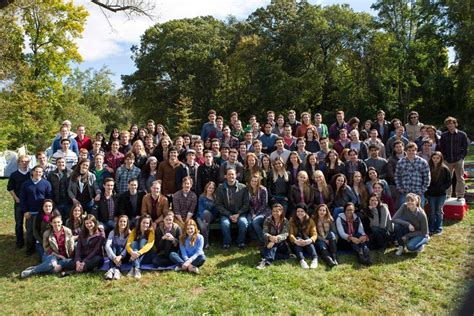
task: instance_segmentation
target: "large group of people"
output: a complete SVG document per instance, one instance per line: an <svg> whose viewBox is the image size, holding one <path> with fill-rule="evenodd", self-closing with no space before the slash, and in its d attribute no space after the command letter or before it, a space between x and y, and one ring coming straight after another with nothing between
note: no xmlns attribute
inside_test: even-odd
<svg viewBox="0 0 474 316"><path fill-rule="evenodd" d="M197 273L206 260L204 252L213 240L219 240L224 250L236 245L240 250L252 242L260 247L262 259L256 268L263 269L275 260L295 257L303 269L317 268L319 257L330 267L338 265L337 249L353 251L361 264L371 265L370 250L396 247L396 256L408 251L421 252L431 236L441 234L443 229L442 208L446 197L464 198L464 161L468 146L467 134L459 130L456 118L448 116L444 122L446 129L443 133L433 126L420 123L418 113L411 112L405 125L398 119L386 121L384 111L378 110L375 121L367 120L362 124L356 116L346 121L343 111L337 111L335 123L326 125L321 114L316 113L312 122L310 113L302 112L298 122L295 110L290 110L286 118L269 110L262 125L253 114L246 123L240 120L238 113L232 113L228 122L211 109L199 135L184 134L171 139L164 126L149 119L144 127L134 124L127 130L112 129L108 140L101 131L88 138L85 125L78 125L74 134L70 120L64 121L49 150L36 153L37 165L29 169L29 155L18 156L18 169L9 177L8 190L14 200L16 248L26 247L27 255L39 254L42 263L22 271L22 278L39 273L81 273L107 266L106 279L119 279L125 265L129 266L128 276L140 278L142 264ZM218 226L221 238L210 234ZM428 217L424 210L429 203ZM453 193L453 173L456 179Z"/></svg>

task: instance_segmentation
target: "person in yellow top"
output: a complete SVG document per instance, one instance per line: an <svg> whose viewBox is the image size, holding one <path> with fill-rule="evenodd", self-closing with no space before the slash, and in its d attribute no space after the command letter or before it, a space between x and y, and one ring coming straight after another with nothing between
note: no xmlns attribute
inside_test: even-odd
<svg viewBox="0 0 474 316"><path fill-rule="evenodd" d="M155 234L153 229L151 225L151 219L150 215L147 214L140 216L137 226L133 229L128 238L126 245L126 249L130 256L130 260L132 263L132 270L126 275L130 277L141 278L141 270L140 272L141 263L144 257L153 247L155 239Z"/></svg>
<svg viewBox="0 0 474 316"><path fill-rule="evenodd" d="M307 268L315 269L318 265L318 259L316 250L314 244L317 239L317 230L314 222L307 213L307 205L302 203L296 204L296 210L289 223L289 234L288 239L293 245L295 253L303 269L309 269ZM305 260L305 255L309 256L312 260L309 267Z"/></svg>

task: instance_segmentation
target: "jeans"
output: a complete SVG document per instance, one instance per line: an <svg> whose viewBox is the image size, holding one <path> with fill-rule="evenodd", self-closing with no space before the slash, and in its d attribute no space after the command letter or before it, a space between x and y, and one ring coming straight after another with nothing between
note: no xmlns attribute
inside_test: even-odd
<svg viewBox="0 0 474 316"><path fill-rule="evenodd" d="M428 196L428 200L430 208L429 217L428 215L429 226L429 230L430 232L434 232L436 231L441 232L443 228L442 229L443 221L443 213L442 208L446 199L446 195L441 195L443 196Z"/></svg>
<svg viewBox="0 0 474 316"><path fill-rule="evenodd" d="M334 232L330 232L326 235L325 239L330 242L328 243L327 243L321 240L316 240L316 244L315 242L316 247L319 251L328 250L335 253L337 251L336 240L336 236Z"/></svg>
<svg viewBox="0 0 474 316"><path fill-rule="evenodd" d="M209 244L209 231L208 227L211 222L212 222L214 218L213 214L209 211L204 209L202 217L204 218L197 217L197 223L202 235L203 235L204 239L204 246L210 245Z"/></svg>
<svg viewBox="0 0 474 316"><path fill-rule="evenodd" d="M237 244L240 244L245 243L247 229L249 225L248 219L246 217L247 213L245 214L241 214L238 219L237 223L238 229ZM223 244L226 245L230 245L231 241L232 241L231 232L231 223L230 218L225 216L221 216L221 223L220 221L223 238Z"/></svg>
<svg viewBox="0 0 474 316"><path fill-rule="evenodd" d="M23 225L24 219L24 215L20 207L20 203L15 203L14 206L15 227L16 242L16 246L19 247L23 247L25 242L24 237L24 230Z"/></svg>
<svg viewBox="0 0 474 316"><path fill-rule="evenodd" d="M407 193L400 193L399 200L399 207L401 207L406 201L406 199ZM421 200L420 207L424 209L426 202L424 194L421 194L420 196Z"/></svg>
<svg viewBox="0 0 474 316"><path fill-rule="evenodd" d="M453 170L456 175L456 187L455 185L456 193L456 197L460 197L463 198L465 193L464 167L464 158L456 162L450 163L445 162L451 172L451 177L453 174ZM447 191L447 196L451 197L452 193L452 187L451 185Z"/></svg>
<svg viewBox="0 0 474 316"><path fill-rule="evenodd" d="M81 207L82 205L83 209L87 214L91 214L92 212L92 210L94 206L94 200L92 200L88 202L81 202Z"/></svg>
<svg viewBox="0 0 474 316"><path fill-rule="evenodd" d="M37 253L39 256L40 260L42 260L44 253L44 249L42 243L38 241L36 241L35 244L35 249Z"/></svg>
<svg viewBox="0 0 474 316"><path fill-rule="evenodd" d="M423 245L428 243L430 237L426 236L415 236L408 239L405 244L402 238L404 236L408 233L409 233L409 228L406 226L399 224L395 224L395 231L396 237L399 243L399 245L405 245L409 251L417 251L421 249Z"/></svg>
<svg viewBox="0 0 474 316"><path fill-rule="evenodd" d="M257 240L262 244L266 243L265 242L265 240L263 232L263 224L265 217L264 215L258 215L252 219L251 224L251 232L253 232L254 233Z"/></svg>
<svg viewBox="0 0 474 316"><path fill-rule="evenodd" d="M45 273L52 273L54 269L53 264L54 260L55 261L62 267L62 270L72 270L74 266L74 263L72 259L60 259L53 255L51 255L43 254L41 264L38 265L33 268L33 272L34 274Z"/></svg>
<svg viewBox="0 0 474 316"><path fill-rule="evenodd" d="M284 242L276 243L272 248L268 249L265 245L261 251L261 254L263 258L266 262L270 263L274 261L275 260L281 260L288 259L290 255L289 253L289 249L287 244L286 241L282 241Z"/></svg>
<svg viewBox="0 0 474 316"><path fill-rule="evenodd" d="M318 257L317 256L316 250L313 243L310 244L305 246L300 246L294 245L294 251L298 259L299 260L303 260L305 257L305 255L313 259Z"/></svg>
<svg viewBox="0 0 474 316"><path fill-rule="evenodd" d="M29 219L26 220L26 251L29 252L33 253L35 251L35 247L36 239L34 238L33 229L34 222L37 215L31 215Z"/></svg>
<svg viewBox="0 0 474 316"><path fill-rule="evenodd" d="M69 212L72 206L71 204L59 204L61 205L56 205L56 208L59 210L62 217L64 224L69 217Z"/></svg>
<svg viewBox="0 0 474 316"><path fill-rule="evenodd" d="M125 247L126 246L121 247L116 245L112 245L112 247L113 253L117 256L121 254ZM112 259L113 258L109 258L109 269L112 268L116 268L118 267ZM129 255L127 252L123 258L122 257L121 263L128 262L129 260Z"/></svg>
<svg viewBox="0 0 474 316"><path fill-rule="evenodd" d="M148 240L144 238L141 238L143 239L133 241L131 244L131 246L132 250L137 251L138 251L144 247ZM136 259L132 261L132 264L134 268L136 268L140 269L142 260L143 260L144 254L142 254Z"/></svg>
<svg viewBox="0 0 474 316"><path fill-rule="evenodd" d="M170 255L170 260L174 263L180 267L185 263L185 261L178 253L174 252L173 251ZM207 258L203 255L199 255L190 263L195 267L201 267L204 263L206 259Z"/></svg>
<svg viewBox="0 0 474 316"><path fill-rule="evenodd" d="M104 228L104 232L105 230L106 235L108 235L108 233L114 229L116 224L114 220L108 220L107 222L101 223L100 223Z"/></svg>

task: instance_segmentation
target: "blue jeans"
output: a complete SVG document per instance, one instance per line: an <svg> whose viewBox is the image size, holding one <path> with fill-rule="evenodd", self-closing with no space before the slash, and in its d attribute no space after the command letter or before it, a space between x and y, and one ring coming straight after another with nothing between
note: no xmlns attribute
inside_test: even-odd
<svg viewBox="0 0 474 316"><path fill-rule="evenodd" d="M111 247L115 255L117 256L121 254L125 247L126 246L121 247L116 245L112 245ZM109 268L113 268L117 267L117 266L113 260L111 259L113 258L109 258ZM129 260L129 255L127 252L124 257L123 257L121 261L122 263L130 261Z"/></svg>
<svg viewBox="0 0 474 316"><path fill-rule="evenodd" d="M318 257L317 256L316 250L313 243L310 244L302 247L303 246L300 246L294 245L294 251L298 259L298 260L302 260L306 257L304 256L309 257L313 259Z"/></svg>
<svg viewBox="0 0 474 316"><path fill-rule="evenodd" d="M318 239L315 244L317 249L320 251L327 250L329 250L328 244L327 243L323 241ZM328 233L325 238L328 241L332 241L335 245L336 240L336 236L334 232L333 233L332 231Z"/></svg>
<svg viewBox="0 0 474 316"><path fill-rule="evenodd" d="M16 242L16 246L19 247L23 247L25 242L24 237L24 230L23 225L24 219L24 215L20 207L20 203L15 203L14 206L15 227Z"/></svg>
<svg viewBox="0 0 474 316"><path fill-rule="evenodd" d="M265 242L263 231L263 224L265 217L264 215L256 215L251 222L251 232L253 232L254 233L257 240L262 244L266 243Z"/></svg>
<svg viewBox="0 0 474 316"><path fill-rule="evenodd" d="M143 239L133 241L131 244L131 246L132 250L137 251L138 251L144 247L148 240L144 238L141 238ZM133 267L136 268L140 269L142 260L143 260L144 254L143 254L133 261L132 262Z"/></svg>
<svg viewBox="0 0 474 316"><path fill-rule="evenodd" d="M81 202L81 206L82 206L84 211L88 214L90 214L91 213L94 206L94 200L92 200L88 202Z"/></svg>
<svg viewBox="0 0 474 316"><path fill-rule="evenodd" d="M269 263L273 262L275 260L283 260L288 259L290 255L289 253L289 249L287 244L286 241L284 241L274 245L273 247L269 249L265 246L262 248L261 253L262 257Z"/></svg>
<svg viewBox="0 0 474 316"><path fill-rule="evenodd" d="M172 262L180 267L185 263L185 261L179 254L175 252L171 252L170 254L170 258ZM190 263L195 267L201 267L204 263L206 259L207 258L203 255L199 255Z"/></svg>
<svg viewBox="0 0 474 316"><path fill-rule="evenodd" d="M406 199L407 193L400 193L399 200L399 207L403 205L406 201ZM426 202L424 194L421 194L420 196L421 200L420 207L424 209L424 204L425 206Z"/></svg>
<svg viewBox="0 0 474 316"><path fill-rule="evenodd" d="M405 244L402 238L404 236L408 233L409 233L409 228L406 226L399 224L395 224L395 234L397 239L399 243L399 245L405 245L409 251L417 251L421 249L423 245L428 243L429 239L428 236L415 236L408 239Z"/></svg>
<svg viewBox="0 0 474 316"><path fill-rule="evenodd" d="M62 270L68 270L73 269L74 265L74 263L72 259L60 259L53 255L51 255L43 254L41 264L38 265L34 267L33 272L34 274L47 273L52 273L54 269L53 265L53 261L54 261L58 262L56 263L62 266Z"/></svg>
<svg viewBox="0 0 474 316"><path fill-rule="evenodd" d="M62 217L64 224L69 217L69 212L72 206L71 204L59 204L61 205L56 205L56 208L59 210Z"/></svg>
<svg viewBox="0 0 474 316"><path fill-rule="evenodd" d="M429 230L430 232L434 232L436 231L440 232L444 229L442 228L443 222L443 215L442 208L446 199L446 195L441 195L443 196L428 196L428 200L430 208L429 217L428 216L429 226Z"/></svg>
<svg viewBox="0 0 474 316"><path fill-rule="evenodd" d="M239 217L237 222L238 228L237 244L240 244L245 243L246 234L249 223L248 219L246 217L247 213L245 214L241 214ZM223 236L223 244L226 245L230 245L231 241L232 241L231 230L231 223L230 218L225 216L221 216L220 225L221 223L221 228Z"/></svg>
<svg viewBox="0 0 474 316"><path fill-rule="evenodd" d="M40 260L42 260L44 253L44 249L42 243L40 241L36 241L35 245L35 249L37 253L39 256Z"/></svg>

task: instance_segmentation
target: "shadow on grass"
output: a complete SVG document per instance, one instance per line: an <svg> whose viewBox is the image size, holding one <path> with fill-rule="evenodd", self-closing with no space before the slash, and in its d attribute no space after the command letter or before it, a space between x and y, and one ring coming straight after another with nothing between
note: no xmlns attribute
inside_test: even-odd
<svg viewBox="0 0 474 316"><path fill-rule="evenodd" d="M236 251L234 252L231 250L228 254L230 258L226 258L219 262L216 266L218 268L224 268L232 266L237 264L245 266L254 267L257 265L260 260L260 254L253 251L245 250L241 252ZM227 253L222 254L226 255Z"/></svg>
<svg viewBox="0 0 474 316"><path fill-rule="evenodd" d="M26 256L25 248L21 249L15 249L15 235L0 235L0 249L2 249L2 254L0 257L0 276L12 276L12 274L20 274L22 270L30 266L38 264L39 260L38 256L34 255L30 257Z"/></svg>

